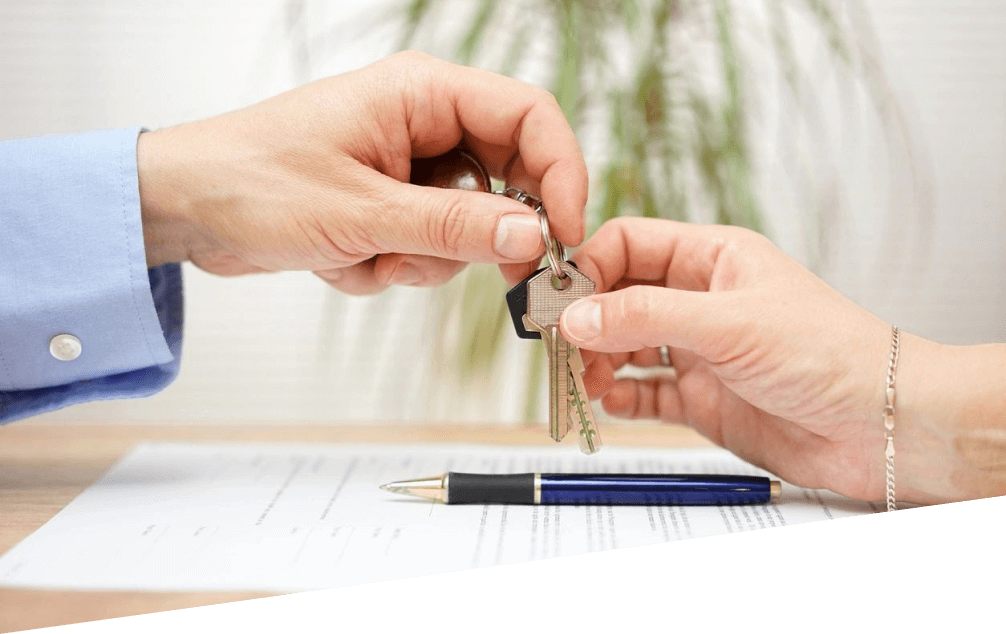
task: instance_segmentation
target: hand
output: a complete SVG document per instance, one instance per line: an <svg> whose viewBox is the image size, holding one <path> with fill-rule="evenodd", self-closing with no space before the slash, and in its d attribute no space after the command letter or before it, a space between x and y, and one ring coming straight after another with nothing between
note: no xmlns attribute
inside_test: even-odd
<svg viewBox="0 0 1006 634"><path fill-rule="evenodd" d="M483 160L492 175L543 197L556 236L566 244L578 244L583 238L588 175L574 135L552 95L545 90L484 71L453 65L419 53L402 53L350 73L315 82L246 109L202 121L142 134L138 146L139 179L148 265L188 259L207 271L225 275L284 270L311 270L337 288L350 293L375 293L389 284L434 285L448 280L468 262L497 262L510 282L527 274L544 252L537 217L530 208L503 196L409 185L410 159L440 155L462 142Z"/></svg>
<svg viewBox="0 0 1006 634"><path fill-rule="evenodd" d="M588 389L615 416L655 418L689 424L716 443L798 485L829 489L854 498L882 500L885 492L884 430L881 417L892 327L847 300L759 235L741 228L693 225L646 219L618 219L605 224L574 256L580 269L597 282L599 295L572 304L563 315L560 328L568 339L583 349ZM995 458L983 455L985 471L962 462L951 429L957 424L938 388L943 374L978 366L932 342L902 333L897 385L896 461L899 500L930 502L1006 493L1006 478L988 479L988 464ZM614 380L614 371L625 365L655 366L660 346L669 346L676 377Z"/></svg>

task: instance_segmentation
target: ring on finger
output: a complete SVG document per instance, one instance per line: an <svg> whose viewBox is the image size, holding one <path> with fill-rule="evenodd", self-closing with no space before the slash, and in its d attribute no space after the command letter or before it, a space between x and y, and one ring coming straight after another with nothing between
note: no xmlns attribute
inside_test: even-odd
<svg viewBox="0 0 1006 634"><path fill-rule="evenodd" d="M672 367L672 363L670 354L670 350L669 346L659 346L660 364L663 366L668 367Z"/></svg>

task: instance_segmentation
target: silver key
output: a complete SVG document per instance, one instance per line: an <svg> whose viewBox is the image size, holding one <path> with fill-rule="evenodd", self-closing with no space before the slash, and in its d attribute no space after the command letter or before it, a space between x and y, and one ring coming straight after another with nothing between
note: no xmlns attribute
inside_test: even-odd
<svg viewBox="0 0 1006 634"><path fill-rule="evenodd" d="M566 261L562 261L557 264L566 276L563 280L554 275L551 267L547 267L527 282L527 311L524 319L528 327L541 333L549 358L549 427L551 437L557 441L564 437L568 429L569 413L569 383L570 379L569 358L570 345L560 334L558 328L559 319L564 309L577 300L594 294L594 282Z"/></svg>
<svg viewBox="0 0 1006 634"><path fill-rule="evenodd" d="M594 416L583 381L583 375L585 370L579 350L576 346L570 345L568 359L569 372L570 376L568 394L568 415L569 425L578 429L578 440L581 451L586 454L592 454L597 452L601 449L602 443Z"/></svg>

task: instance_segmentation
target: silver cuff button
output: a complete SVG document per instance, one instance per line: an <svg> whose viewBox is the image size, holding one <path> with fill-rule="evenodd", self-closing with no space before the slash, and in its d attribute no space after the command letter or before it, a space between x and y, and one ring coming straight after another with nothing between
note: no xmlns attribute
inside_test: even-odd
<svg viewBox="0 0 1006 634"><path fill-rule="evenodd" d="M49 346L49 350L52 356L58 360L65 361L71 361L77 359L80 355L82 351L82 345L79 339L73 335L64 333L56 335L50 339Z"/></svg>

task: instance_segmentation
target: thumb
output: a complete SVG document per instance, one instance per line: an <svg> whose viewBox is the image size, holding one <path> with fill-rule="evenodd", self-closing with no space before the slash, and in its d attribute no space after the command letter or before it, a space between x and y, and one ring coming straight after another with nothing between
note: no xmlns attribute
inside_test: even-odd
<svg viewBox="0 0 1006 634"><path fill-rule="evenodd" d="M527 205L505 197L488 193L401 184L396 184L397 194L389 229L381 239L388 252L421 254L459 261L494 263L521 263L540 259L544 252L539 216Z"/></svg>
<svg viewBox="0 0 1006 634"><path fill-rule="evenodd" d="M664 346L689 350L708 359L712 353L714 345L729 340L741 324L723 300L730 292L720 293L688 291L643 285L638 285L611 292L594 295L571 304L564 312L560 320L560 329L569 342L585 349L602 352L625 352Z"/></svg>

